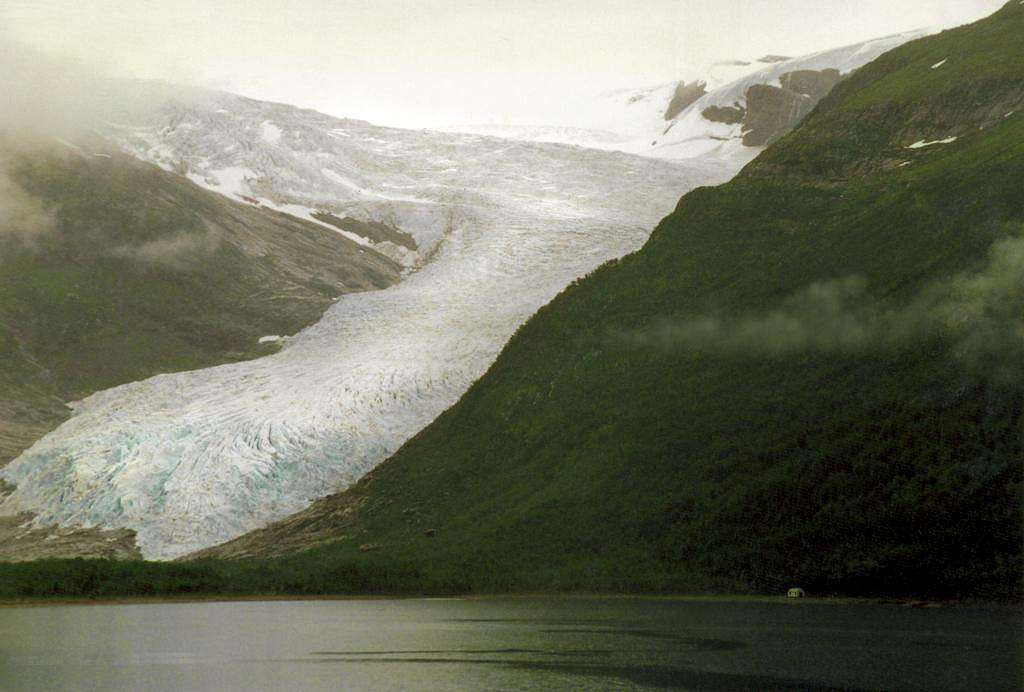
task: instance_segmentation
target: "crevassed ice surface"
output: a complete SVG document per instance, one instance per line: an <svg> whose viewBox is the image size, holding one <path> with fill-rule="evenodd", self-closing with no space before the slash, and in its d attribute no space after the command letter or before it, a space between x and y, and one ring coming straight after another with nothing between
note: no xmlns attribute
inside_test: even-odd
<svg viewBox="0 0 1024 692"><path fill-rule="evenodd" d="M0 511L34 511L37 523L132 528L146 558L168 559L219 543L305 507L312 500L347 487L446 409L486 370L517 326L570 282L608 260L637 249L687 189L728 179L733 169L699 161L682 164L567 146L533 144L485 137L391 130L269 104L237 100L227 115L207 103L175 112L177 125L169 131L160 122L129 133L152 140L141 156L187 163L190 175L230 181L235 193L250 193L302 208L330 202L343 210L355 205L379 210L385 203L423 239L444 237L429 263L390 289L342 296L315 325L287 340L281 352L258 360L151 378L97 393L76 404L73 417L0 472L0 477L17 486ZM222 117L231 119L218 129L209 124Z"/></svg>

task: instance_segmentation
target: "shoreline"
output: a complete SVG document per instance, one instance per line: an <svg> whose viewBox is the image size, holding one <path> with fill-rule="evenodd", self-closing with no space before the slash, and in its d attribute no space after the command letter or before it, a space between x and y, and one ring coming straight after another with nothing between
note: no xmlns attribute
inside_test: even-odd
<svg viewBox="0 0 1024 692"><path fill-rule="evenodd" d="M1024 602L976 599L938 600L894 597L812 596L800 598L789 598L784 595L708 594L624 594L540 592L536 593L441 595L408 594L322 595L204 595L176 597L172 596L133 596L91 599L78 597L66 598L51 597L16 600L0 600L0 609L74 606L173 605L208 603L371 601L406 600L449 600L480 601L504 599L608 599L657 600L702 602L764 603L800 605L822 605L835 606L870 605L925 609L976 608L1024 611Z"/></svg>

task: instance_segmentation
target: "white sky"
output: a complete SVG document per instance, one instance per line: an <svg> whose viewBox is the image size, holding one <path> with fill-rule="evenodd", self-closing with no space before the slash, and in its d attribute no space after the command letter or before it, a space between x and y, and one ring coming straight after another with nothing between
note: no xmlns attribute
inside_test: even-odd
<svg viewBox="0 0 1024 692"><path fill-rule="evenodd" d="M955 26L992 13L1003 0L219 0L1 0L0 29L16 39L119 75L187 82L385 124L418 127L477 123L566 124L572 122L571 109L585 97L610 88L656 84L693 75L694 69L724 59L754 59L768 53L799 55L914 28Z"/></svg>

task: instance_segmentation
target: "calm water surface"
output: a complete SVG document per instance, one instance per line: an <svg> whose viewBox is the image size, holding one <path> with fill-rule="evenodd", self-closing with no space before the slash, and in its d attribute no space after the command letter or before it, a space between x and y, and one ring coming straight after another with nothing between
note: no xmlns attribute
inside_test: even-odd
<svg viewBox="0 0 1024 692"><path fill-rule="evenodd" d="M578 689L809 690L813 689L1000 690L1022 689L1024 633L1020 610L990 608L919 609L895 606L776 601L571 598L498 598L479 600L422 600L259 602L0 608L0 688L7 690L561 690Z"/></svg>

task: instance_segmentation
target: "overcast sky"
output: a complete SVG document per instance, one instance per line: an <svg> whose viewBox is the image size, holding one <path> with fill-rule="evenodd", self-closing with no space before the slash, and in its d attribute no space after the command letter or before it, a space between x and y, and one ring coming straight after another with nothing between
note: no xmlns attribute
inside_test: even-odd
<svg viewBox="0 0 1024 692"><path fill-rule="evenodd" d="M768 53L798 55L915 28L956 26L996 11L1003 0L225 0L1 0L0 27L16 39L118 75L181 81L314 108L339 116L358 117L382 124L419 127L484 123L557 124L571 121L566 112L587 95L618 87L656 84L684 77L708 63L728 59L754 59Z"/></svg>

